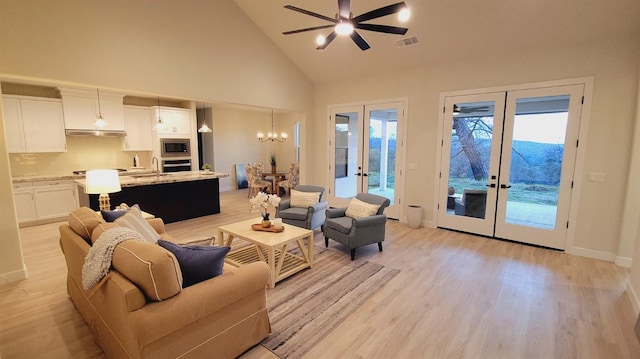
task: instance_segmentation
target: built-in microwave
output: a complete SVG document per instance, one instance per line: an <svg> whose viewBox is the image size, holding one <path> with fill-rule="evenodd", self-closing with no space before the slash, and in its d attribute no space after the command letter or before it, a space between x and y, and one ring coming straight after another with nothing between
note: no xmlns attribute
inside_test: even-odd
<svg viewBox="0 0 640 359"><path fill-rule="evenodd" d="M190 146L190 139L162 138L164 139L160 139L161 143L161 157L186 157L191 155Z"/></svg>

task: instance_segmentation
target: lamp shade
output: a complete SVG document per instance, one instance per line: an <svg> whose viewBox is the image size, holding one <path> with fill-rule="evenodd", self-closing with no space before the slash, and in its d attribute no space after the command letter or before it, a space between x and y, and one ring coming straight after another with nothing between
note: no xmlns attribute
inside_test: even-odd
<svg viewBox="0 0 640 359"><path fill-rule="evenodd" d="M91 170L86 172L86 187L85 192L88 194L104 194L117 192L121 191L118 170Z"/></svg>

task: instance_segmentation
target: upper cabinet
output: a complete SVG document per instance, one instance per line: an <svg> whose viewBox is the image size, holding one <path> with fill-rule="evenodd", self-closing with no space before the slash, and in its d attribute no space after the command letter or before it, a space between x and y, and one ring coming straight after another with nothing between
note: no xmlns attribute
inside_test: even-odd
<svg viewBox="0 0 640 359"><path fill-rule="evenodd" d="M159 135L181 135L190 136L192 132L191 127L191 111L187 109L156 107L152 111L153 120L157 121L159 111L159 116L162 121L162 126L158 126L157 130Z"/></svg>
<svg viewBox="0 0 640 359"><path fill-rule="evenodd" d="M5 95L2 100L3 104L8 152L13 153L44 152L66 152L66 147L65 131L64 124L62 102L57 99L25 97Z"/></svg>
<svg viewBox="0 0 640 359"><path fill-rule="evenodd" d="M127 134L123 142L123 151L152 151L152 126L151 111L148 107L124 106L124 126Z"/></svg>
<svg viewBox="0 0 640 359"><path fill-rule="evenodd" d="M124 110L123 101L124 95L102 91L100 91L99 100L97 91L72 89L65 89L61 88L60 92L62 96L64 115L64 121L66 129L100 130L124 130ZM104 127L99 128L95 126L95 121L100 111L106 123Z"/></svg>

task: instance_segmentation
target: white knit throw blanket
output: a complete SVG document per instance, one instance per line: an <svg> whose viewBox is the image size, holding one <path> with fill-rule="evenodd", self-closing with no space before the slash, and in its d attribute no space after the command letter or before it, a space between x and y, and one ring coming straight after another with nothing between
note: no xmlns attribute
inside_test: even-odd
<svg viewBox="0 0 640 359"><path fill-rule="evenodd" d="M141 234L135 231L125 227L114 227L103 232L90 249L85 259L82 270L82 283L84 290L89 290L99 282L108 272L111 266L112 258L115 247L120 243L126 240L139 240L143 241Z"/></svg>

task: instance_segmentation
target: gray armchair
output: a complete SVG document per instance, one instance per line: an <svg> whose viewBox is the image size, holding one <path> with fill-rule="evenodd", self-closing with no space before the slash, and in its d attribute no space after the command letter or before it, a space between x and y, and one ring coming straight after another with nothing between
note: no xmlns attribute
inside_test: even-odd
<svg viewBox="0 0 640 359"><path fill-rule="evenodd" d="M454 214L459 215L485 219L486 202L487 190L477 190L465 189L461 198L455 200L455 205Z"/></svg>
<svg viewBox="0 0 640 359"><path fill-rule="evenodd" d="M318 202L308 207L291 207L291 199L282 200L276 210L276 217L282 218L282 222L292 225L308 229L313 230L321 226L325 221L325 211L329 205L325 199L325 188L319 186L309 185L297 185L292 189L302 192L319 192L320 194Z"/></svg>
<svg viewBox="0 0 640 359"><path fill-rule="evenodd" d="M355 197L362 201L379 206L377 213L371 216L365 217L354 218L346 216L347 208L335 208L327 209L326 214L326 220L322 228L325 239L325 246L327 246L330 238L350 248L351 260L355 260L355 249L369 244L378 243L379 252L382 252L382 241L384 241L385 233L386 215L383 214L385 208L390 205L390 200L384 197L366 193L359 193Z"/></svg>

